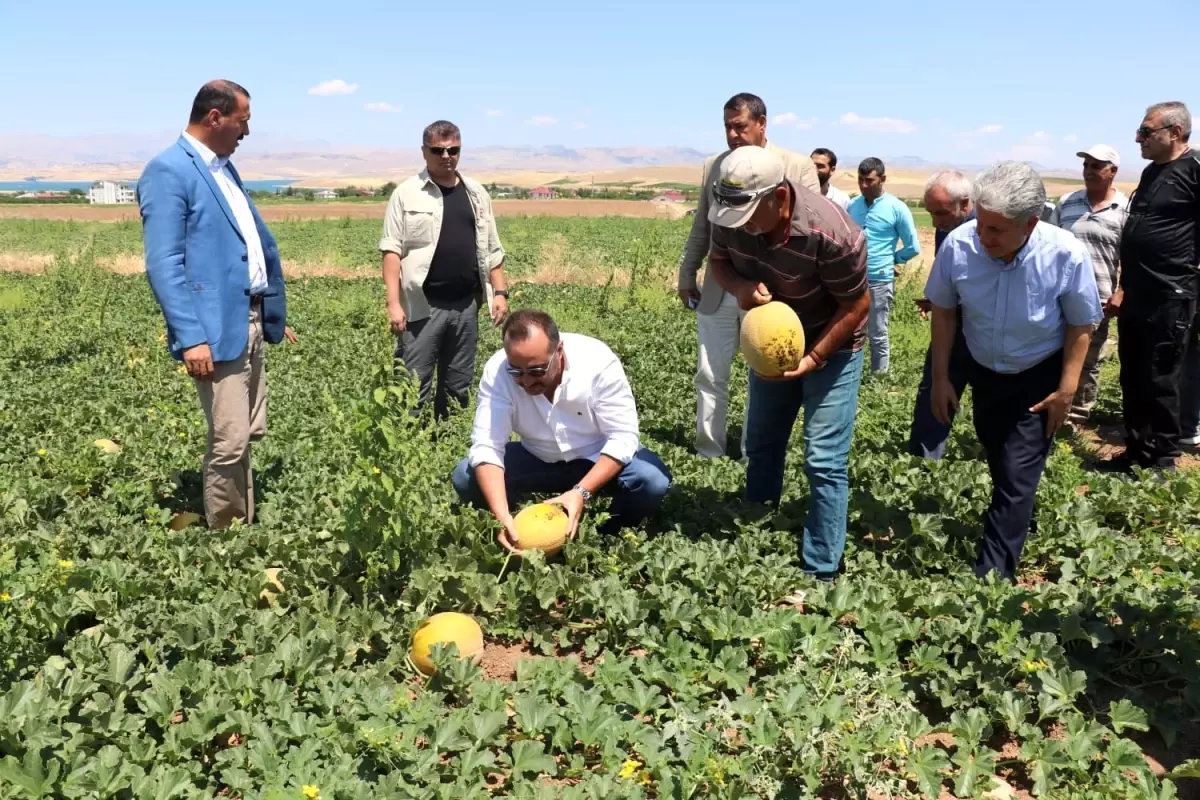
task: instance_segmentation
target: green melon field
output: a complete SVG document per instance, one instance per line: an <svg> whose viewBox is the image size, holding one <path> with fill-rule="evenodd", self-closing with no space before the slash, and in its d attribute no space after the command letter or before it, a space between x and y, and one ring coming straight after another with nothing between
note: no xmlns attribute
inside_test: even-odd
<svg viewBox="0 0 1200 800"><path fill-rule="evenodd" d="M503 220L519 282L551 236L566 253L593 252L604 269L623 268L629 280L587 286L517 282L513 305L548 309L564 329L602 337L622 358L639 402L643 440L661 454L676 478L659 519L616 538L597 535L605 504L598 502L560 559L507 560L486 513L457 507L448 474L467 448L470 409L440 426L409 417L412 392L391 377L391 348L379 281L312 278L289 283L290 322L301 341L269 350L269 434L254 451L260 514L254 525L214 533L177 515L202 511L199 467L206 431L192 384L163 350L163 323L144 278L98 270L92 257L140 249L136 228L4 222L0 249L62 254L41 276L0 274L0 798L764 798L1167 798L1190 795L1200 770L1200 599L1196 591L1200 528L1200 471L1185 470L1165 481L1124 479L1090 472L1082 442L1058 442L1039 490L1038 524L1016 586L976 580L970 572L991 487L966 407L944 461L929 465L907 455L904 447L928 331L911 306L919 281L898 293L891 375L863 382L851 462L850 528L843 576L826 586L801 575L797 539L808 502L797 427L779 509L742 505L743 467L693 456L695 321L666 287L687 225L652 220ZM423 618L443 609L474 614L487 636L481 665L438 654L442 669L430 680L409 665L408 640ZM371 252L377 227L333 222L277 228L283 251ZM1113 364L1106 365L1099 419L1119 414ZM730 420L742 419L745 370L738 364ZM804 609L780 607L779 598L798 588L808 592ZM500 343L490 326L481 338L478 368Z"/></svg>

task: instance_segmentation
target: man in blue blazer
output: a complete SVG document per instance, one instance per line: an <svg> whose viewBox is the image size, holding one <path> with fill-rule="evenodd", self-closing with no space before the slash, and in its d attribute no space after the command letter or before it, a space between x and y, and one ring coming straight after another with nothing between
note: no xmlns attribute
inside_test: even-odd
<svg viewBox="0 0 1200 800"><path fill-rule="evenodd" d="M227 528L235 517L252 523L254 510L250 444L265 435L267 399L264 342L297 341L287 326L284 283L277 244L253 205L229 157L249 130L249 93L232 81L216 80L203 85L195 97L188 126L179 139L147 164L136 188L143 225L146 268L149 283L166 319L168 349L182 363L195 383L208 424L208 445L204 460L204 511L209 528Z"/></svg>

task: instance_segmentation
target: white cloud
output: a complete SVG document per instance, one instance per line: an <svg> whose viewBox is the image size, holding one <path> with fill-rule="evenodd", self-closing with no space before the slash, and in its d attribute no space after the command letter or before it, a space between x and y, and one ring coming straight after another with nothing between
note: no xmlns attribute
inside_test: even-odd
<svg viewBox="0 0 1200 800"><path fill-rule="evenodd" d="M572 123L573 127L577 129L585 129L588 125L582 121L576 121Z"/></svg>
<svg viewBox="0 0 1200 800"><path fill-rule="evenodd" d="M358 84L352 83L348 84L343 79L335 79L320 82L308 90L308 94L319 96L347 95L355 93L358 88Z"/></svg>
<svg viewBox="0 0 1200 800"><path fill-rule="evenodd" d="M540 126L557 124L559 120L554 117L543 115L536 115L525 121L528 124Z"/></svg>
<svg viewBox="0 0 1200 800"><path fill-rule="evenodd" d="M499 117L504 115L503 110L497 109L486 109L486 115L490 117Z"/></svg>
<svg viewBox="0 0 1200 800"><path fill-rule="evenodd" d="M385 102L371 102L364 105L364 109L368 111L378 112L397 113L402 111L402 106L395 105Z"/></svg>
<svg viewBox="0 0 1200 800"><path fill-rule="evenodd" d="M914 123L908 120L884 117L878 118L871 118L861 117L855 113L849 112L841 115L840 123L860 131L880 133L887 133L906 134L915 132L918 128Z"/></svg>
<svg viewBox="0 0 1200 800"><path fill-rule="evenodd" d="M1079 139L1078 135L1074 134L1069 134L1062 139L1066 143L1076 143Z"/></svg>
<svg viewBox="0 0 1200 800"><path fill-rule="evenodd" d="M1003 126L999 124L989 124L977 129L976 133L985 135L997 133L1003 130Z"/></svg>
<svg viewBox="0 0 1200 800"><path fill-rule="evenodd" d="M774 125L781 126L789 126L801 130L811 129L818 120L815 117L807 120L802 119L796 114L792 112L786 112L777 115L771 120Z"/></svg>
<svg viewBox="0 0 1200 800"><path fill-rule="evenodd" d="M955 133L954 136L960 140L971 139L995 134L1003 131L1003 126L999 124L989 124L972 130Z"/></svg>
<svg viewBox="0 0 1200 800"><path fill-rule="evenodd" d="M1038 131L1023 138L1021 142L1012 146L1009 153L1011 158L1023 161L1037 161L1051 158L1055 152L1051 144L1055 140L1052 136L1044 131Z"/></svg>

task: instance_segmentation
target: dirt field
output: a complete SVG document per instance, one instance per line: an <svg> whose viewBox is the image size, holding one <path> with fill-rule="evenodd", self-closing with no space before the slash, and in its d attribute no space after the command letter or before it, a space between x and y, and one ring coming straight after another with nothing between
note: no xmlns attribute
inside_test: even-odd
<svg viewBox="0 0 1200 800"><path fill-rule="evenodd" d="M492 201L497 216L596 216L613 215L642 218L677 219L684 216L690 205L628 200L500 200ZM383 220L385 202L369 203L357 202L349 203L314 201L281 204L259 204L258 209L266 222L293 219L352 218ZM139 214L136 205L114 206L100 206L61 204L45 205L0 205L0 218L101 221L138 220Z"/></svg>

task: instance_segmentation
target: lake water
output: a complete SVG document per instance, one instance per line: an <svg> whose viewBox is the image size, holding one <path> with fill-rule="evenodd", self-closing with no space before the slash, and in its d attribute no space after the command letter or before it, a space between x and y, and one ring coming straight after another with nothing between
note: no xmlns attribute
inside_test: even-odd
<svg viewBox="0 0 1200 800"><path fill-rule="evenodd" d="M86 193L92 184L91 181L76 182L68 181L0 181L0 192L55 191L68 191L74 188L80 189ZM248 190L271 191L292 185L296 180L255 180L243 181Z"/></svg>

